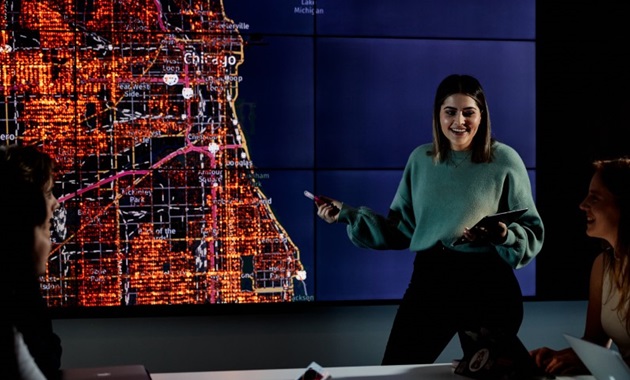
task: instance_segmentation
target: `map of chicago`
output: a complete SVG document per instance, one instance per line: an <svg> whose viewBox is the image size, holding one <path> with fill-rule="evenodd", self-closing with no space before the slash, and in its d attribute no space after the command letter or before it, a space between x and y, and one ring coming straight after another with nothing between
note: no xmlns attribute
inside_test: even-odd
<svg viewBox="0 0 630 380"><path fill-rule="evenodd" d="M99 306L177 304L286 302L304 299L306 273L300 261L300 252L272 212L270 199L263 193L234 108L241 79L237 68L244 62L243 43L236 24L225 15L222 0L187 1L47 0L3 0L0 21L1 119L0 143L38 144L57 161L59 172L54 190L62 205L54 231L55 246L42 287L50 306Z"/></svg>

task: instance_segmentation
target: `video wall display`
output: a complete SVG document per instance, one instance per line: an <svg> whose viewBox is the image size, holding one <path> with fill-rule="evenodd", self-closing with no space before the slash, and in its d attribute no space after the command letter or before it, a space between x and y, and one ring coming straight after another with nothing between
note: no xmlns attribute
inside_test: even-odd
<svg viewBox="0 0 630 380"><path fill-rule="evenodd" d="M410 277L414 255L411 251L372 251L352 246L342 225L330 225L317 218L314 203L303 196L304 191L327 195L355 206L364 205L386 214L409 154L417 145L431 141L431 108L437 84L449 73L473 74L482 82L490 105L494 137L514 147L523 158L535 190L536 167L535 1L321 0L222 0L154 1L76 0L2 0L0 24L0 122L0 144L37 144L55 159L58 171L54 191L61 205L54 222L54 247L42 285L49 306L63 308L122 306L395 300L401 298ZM516 271L525 295L535 295L535 263Z"/></svg>

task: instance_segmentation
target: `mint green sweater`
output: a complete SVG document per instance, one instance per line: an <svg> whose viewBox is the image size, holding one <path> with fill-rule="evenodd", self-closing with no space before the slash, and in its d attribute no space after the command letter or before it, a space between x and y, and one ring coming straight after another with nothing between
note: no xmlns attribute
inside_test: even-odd
<svg viewBox="0 0 630 380"><path fill-rule="evenodd" d="M344 203L337 221L348 224L347 231L351 241L358 247L384 250L391 249L409 249L413 251L426 250L441 241L445 246L461 252L474 252L495 251L513 268L520 268L529 263L539 252L543 244L544 228L533 199L529 177L523 161L514 149L502 143L494 142L494 160L489 163L472 163L467 152L452 151L452 158L436 165L428 153L432 147L429 143L418 147L411 153L396 193L390 207L390 212L399 215L396 222L365 207L354 208ZM508 235L503 244L478 246L467 244L450 247L451 243L462 235L465 227L470 227L486 215L520 208L529 209L520 219L508 226Z"/></svg>

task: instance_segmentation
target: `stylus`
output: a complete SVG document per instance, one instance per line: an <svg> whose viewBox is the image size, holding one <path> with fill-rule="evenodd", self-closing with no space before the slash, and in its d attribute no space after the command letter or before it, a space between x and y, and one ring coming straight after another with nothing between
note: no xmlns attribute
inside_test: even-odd
<svg viewBox="0 0 630 380"><path fill-rule="evenodd" d="M338 208L334 205L334 204L319 197L306 190L305 189L304 194L305 196L310 199L314 201L318 205L323 203L331 206L336 209Z"/></svg>

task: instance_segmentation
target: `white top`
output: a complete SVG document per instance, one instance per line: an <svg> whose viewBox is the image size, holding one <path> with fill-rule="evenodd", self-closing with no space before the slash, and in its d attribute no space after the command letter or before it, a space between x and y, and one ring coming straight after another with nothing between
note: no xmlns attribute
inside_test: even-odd
<svg viewBox="0 0 630 380"><path fill-rule="evenodd" d="M602 326L607 335L613 340L623 358L626 359L630 358L630 335L626 329L626 325L622 320L616 308L619 302L620 295L616 288L611 289L611 285L608 271L605 271L602 287L602 297L601 320Z"/></svg>
<svg viewBox="0 0 630 380"><path fill-rule="evenodd" d="M21 333L14 328L14 347L16 354L19 374L21 380L46 380L46 378L38 367L30 353Z"/></svg>

